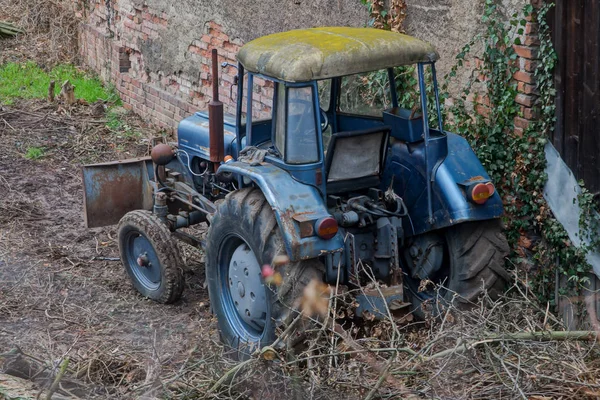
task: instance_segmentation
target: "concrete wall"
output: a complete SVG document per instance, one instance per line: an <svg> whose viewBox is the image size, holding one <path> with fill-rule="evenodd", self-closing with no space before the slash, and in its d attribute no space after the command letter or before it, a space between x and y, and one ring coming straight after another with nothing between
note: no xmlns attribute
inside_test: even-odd
<svg viewBox="0 0 600 400"><path fill-rule="evenodd" d="M126 105L153 122L166 128L174 128L180 119L198 109L205 108L210 95L210 49L217 47L222 61L235 62L235 56L241 44L262 35L294 28L331 25L364 26L368 20L367 9L357 0L264 0L259 2L247 0L214 0L210 1L186 0L171 2L164 0L91 0L89 9L81 15L82 21L80 39L81 54L84 62L117 88ZM484 0L408 0L407 33L429 41L437 47L442 57L438 64L439 75L443 75L453 65L455 55L482 27L480 21ZM264 116L272 104L272 87L259 81L255 87L254 99L256 115ZM227 67L222 77L220 92L226 102L226 112L234 113L234 103L229 100L235 69ZM527 0L504 0L508 11L521 7ZM468 80L470 71L466 70L458 81Z"/></svg>

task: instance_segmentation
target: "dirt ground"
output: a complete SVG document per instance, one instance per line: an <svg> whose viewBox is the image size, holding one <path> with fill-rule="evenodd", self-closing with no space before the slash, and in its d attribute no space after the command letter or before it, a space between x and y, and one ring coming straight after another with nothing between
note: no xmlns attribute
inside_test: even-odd
<svg viewBox="0 0 600 400"><path fill-rule="evenodd" d="M85 374L95 391L126 383L131 384L152 380L147 367L157 364L166 369L179 367L196 345L214 341L215 324L207 307L207 293L203 286L203 270L195 259L187 257L186 287L182 301L172 306L159 305L140 297L133 289L120 262L94 259L119 257L114 227L103 229L87 229L84 225L82 205L81 163L86 162L128 158L147 154L147 138L120 139L106 132L101 119L88 115L92 106L79 106L68 115L42 101L35 101L0 109L0 354L18 347L23 352L51 364L68 353L71 357L71 365L86 369ZM45 147L45 154L39 161L24 158L28 146ZM127 397L127 393L105 389L110 395ZM149 136L158 133L146 128L144 132Z"/></svg>

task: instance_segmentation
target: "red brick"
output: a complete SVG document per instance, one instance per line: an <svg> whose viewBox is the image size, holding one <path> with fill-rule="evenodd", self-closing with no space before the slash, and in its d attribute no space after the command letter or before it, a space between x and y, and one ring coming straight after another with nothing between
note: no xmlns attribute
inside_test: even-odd
<svg viewBox="0 0 600 400"><path fill-rule="evenodd" d="M520 127L515 127L514 130L515 135L519 137L523 137L524 131L524 129Z"/></svg>
<svg viewBox="0 0 600 400"><path fill-rule="evenodd" d="M517 90L522 93L527 94L534 94L536 93L535 88L535 86L527 84L523 82L518 82Z"/></svg>
<svg viewBox="0 0 600 400"><path fill-rule="evenodd" d="M537 67L537 63L534 61L526 59L521 59L520 62L520 68L525 71L528 72L534 72Z"/></svg>
<svg viewBox="0 0 600 400"><path fill-rule="evenodd" d="M528 83L530 84L534 82L534 78L532 73L530 73L522 71L517 71L514 75L514 79L520 82Z"/></svg>
<svg viewBox="0 0 600 400"><path fill-rule="evenodd" d="M127 28L134 30L138 29L137 28L136 21L125 20L123 23L123 25Z"/></svg>
<svg viewBox="0 0 600 400"><path fill-rule="evenodd" d="M521 114L523 117L524 118L528 120L533 120L537 118L537 115L533 108L525 107L521 106Z"/></svg>
<svg viewBox="0 0 600 400"><path fill-rule="evenodd" d="M535 102L536 98L534 97L535 96L522 94L521 93L516 96L516 99L515 99L517 103L526 107L532 107Z"/></svg>
<svg viewBox="0 0 600 400"><path fill-rule="evenodd" d="M210 41L210 44L215 47L217 48L221 48L223 43L223 40L217 36L213 36Z"/></svg>
<svg viewBox="0 0 600 400"><path fill-rule="evenodd" d="M516 53L519 57L521 57L529 59L536 59L537 57L537 50L538 49L527 46L519 45L513 45L514 49Z"/></svg>
<svg viewBox="0 0 600 400"><path fill-rule="evenodd" d="M529 22L527 22L525 26L525 34L529 35L530 34L536 34L538 33L539 27L537 23Z"/></svg>
<svg viewBox="0 0 600 400"><path fill-rule="evenodd" d="M478 97L477 95L476 102L479 104L484 105L488 107L491 105L490 102L489 96L485 95L479 95Z"/></svg>
<svg viewBox="0 0 600 400"><path fill-rule="evenodd" d="M514 122L515 127L525 129L529 126L530 121L521 117L515 117Z"/></svg>
<svg viewBox="0 0 600 400"><path fill-rule="evenodd" d="M490 108L479 104L477 105L476 105L475 109L478 114L483 116L484 117L489 117L490 112Z"/></svg>
<svg viewBox="0 0 600 400"><path fill-rule="evenodd" d="M527 46L532 46L539 47L541 43L540 42L539 37L535 35L527 35L524 40L524 45Z"/></svg>

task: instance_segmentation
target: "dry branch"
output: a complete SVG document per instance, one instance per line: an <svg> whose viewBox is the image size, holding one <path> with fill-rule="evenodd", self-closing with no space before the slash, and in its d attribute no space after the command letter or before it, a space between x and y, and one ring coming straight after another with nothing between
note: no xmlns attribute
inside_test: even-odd
<svg viewBox="0 0 600 400"><path fill-rule="evenodd" d="M48 101L52 103L53 101L54 103L55 89L55 81L53 80L51 80L48 89Z"/></svg>
<svg viewBox="0 0 600 400"><path fill-rule="evenodd" d="M17 33L22 33L25 40L29 39L42 45L41 50L36 52L47 63L52 64L76 61L78 54L78 20L76 16L77 9L85 5L79 1L65 0L0 0L0 11L22 28ZM14 32L10 27L10 32Z"/></svg>
<svg viewBox="0 0 600 400"><path fill-rule="evenodd" d="M66 372L69 364L69 359L68 357L63 360L61 364L58 372L50 388L47 393L46 398L46 400L51 400L54 393L55 393L59 386L59 384Z"/></svg>
<svg viewBox="0 0 600 400"><path fill-rule="evenodd" d="M0 36L4 35L5 36L15 36L19 34L23 33L23 30L7 22L1 22L0 20Z"/></svg>

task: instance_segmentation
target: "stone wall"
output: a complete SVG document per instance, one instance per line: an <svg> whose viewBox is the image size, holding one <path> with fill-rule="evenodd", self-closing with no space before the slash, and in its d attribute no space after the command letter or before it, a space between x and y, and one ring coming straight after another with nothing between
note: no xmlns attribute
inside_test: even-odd
<svg viewBox="0 0 600 400"><path fill-rule="evenodd" d="M211 1L181 0L175 3L161 0L90 0L88 9L81 15L80 48L82 60L105 80L115 85L125 105L150 121L167 129L175 128L179 120L197 110L205 108L211 95L210 72L210 49L219 49L220 61L235 63L235 55L242 44L262 35L294 28L331 25L364 26L368 20L366 8L357 0L264 0L260 2L245 0L215 0ZM465 44L482 29L480 21L484 0L408 0L407 32L432 43L440 51L441 59L438 63L438 75L443 76L453 64L455 56ZM257 79L254 86L253 108L258 116L266 116L272 104L273 88ZM227 113L235 113L235 89L230 93L236 71L234 67L222 69L220 92ZM531 64L523 64L523 74L518 77L522 82L524 96L530 96L529 77ZM503 0L507 15L521 8L529 0ZM458 85L471 77L467 67L458 80ZM531 99L523 96L522 101L527 104Z"/></svg>

